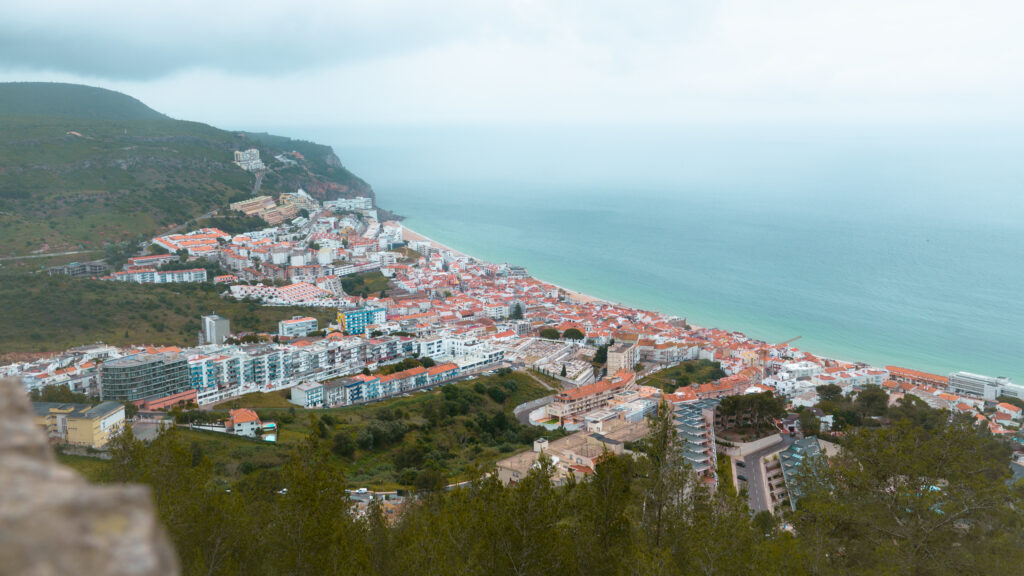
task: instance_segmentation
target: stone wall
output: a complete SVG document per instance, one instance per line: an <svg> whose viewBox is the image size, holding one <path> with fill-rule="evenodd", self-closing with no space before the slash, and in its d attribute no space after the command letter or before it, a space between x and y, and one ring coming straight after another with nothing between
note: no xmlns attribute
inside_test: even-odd
<svg viewBox="0 0 1024 576"><path fill-rule="evenodd" d="M147 487L132 485L92 485L69 469L57 463L43 431L34 424L31 405L20 383L13 379L0 379L0 572L28 576L46 576L64 574L101 575L175 575L179 573L177 558L165 531L158 521L150 492Z"/></svg>

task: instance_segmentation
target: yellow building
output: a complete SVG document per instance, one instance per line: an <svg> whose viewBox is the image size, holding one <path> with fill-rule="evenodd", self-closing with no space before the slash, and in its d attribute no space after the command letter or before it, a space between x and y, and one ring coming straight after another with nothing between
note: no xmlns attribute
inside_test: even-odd
<svg viewBox="0 0 1024 576"><path fill-rule="evenodd" d="M45 429L48 436L66 444L99 448L105 447L111 437L123 430L125 425L125 408L120 402L106 401L94 407L84 404L33 402L36 423Z"/></svg>

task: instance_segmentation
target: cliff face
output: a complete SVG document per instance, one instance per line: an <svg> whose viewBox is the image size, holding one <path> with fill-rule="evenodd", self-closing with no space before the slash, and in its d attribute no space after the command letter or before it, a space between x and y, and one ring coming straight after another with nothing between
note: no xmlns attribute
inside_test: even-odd
<svg viewBox="0 0 1024 576"><path fill-rule="evenodd" d="M0 571L6 574L41 576L64 574L113 575L174 575L179 573L176 555L157 517L148 487L128 485L91 485L72 471L57 463L42 430L34 424L32 408L19 381L9 379L0 381L0 532Z"/></svg>

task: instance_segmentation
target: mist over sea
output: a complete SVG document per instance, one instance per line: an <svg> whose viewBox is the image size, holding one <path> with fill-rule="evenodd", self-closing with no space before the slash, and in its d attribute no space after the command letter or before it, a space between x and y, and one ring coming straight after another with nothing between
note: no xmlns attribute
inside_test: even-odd
<svg viewBox="0 0 1024 576"><path fill-rule="evenodd" d="M421 233L486 260L525 265L534 276L603 298L685 317L695 324L737 330L772 343L802 336L795 344L813 353L944 373L960 370L1024 379L1024 138L1010 130L912 128L882 132L864 128L821 129L743 128L464 128L418 127L281 128L276 131L332 145L346 166L374 185L379 204L407 217L406 224Z"/></svg>

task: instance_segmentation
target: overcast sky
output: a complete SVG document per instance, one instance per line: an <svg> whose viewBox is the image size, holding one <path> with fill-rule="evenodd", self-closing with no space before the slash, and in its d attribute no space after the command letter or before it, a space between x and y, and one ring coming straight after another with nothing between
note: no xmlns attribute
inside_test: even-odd
<svg viewBox="0 0 1024 576"><path fill-rule="evenodd" d="M171 116L208 122L225 128L273 125L579 123L643 124L687 122L926 123L1020 124L1024 112L1024 2L861 0L688 1L374 0L311 3L246 1L177 0L170 2L47 0L0 3L0 80L49 80L87 83L124 91Z"/></svg>

